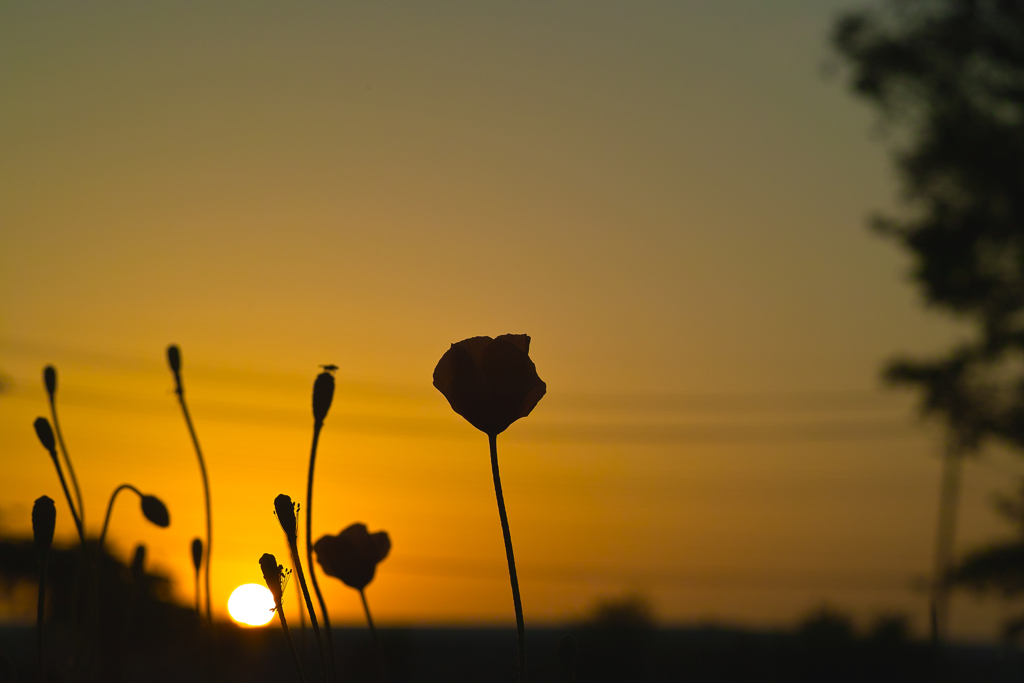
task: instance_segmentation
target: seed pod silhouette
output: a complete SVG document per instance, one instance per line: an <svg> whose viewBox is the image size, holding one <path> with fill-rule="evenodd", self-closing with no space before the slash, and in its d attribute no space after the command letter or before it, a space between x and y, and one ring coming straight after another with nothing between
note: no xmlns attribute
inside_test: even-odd
<svg viewBox="0 0 1024 683"><path fill-rule="evenodd" d="M55 367L52 365L47 365L44 369L44 385L50 399L52 400L55 394L57 387L57 376Z"/></svg>
<svg viewBox="0 0 1024 683"><path fill-rule="evenodd" d="M51 548L54 535L56 516L56 510L54 501L50 497L43 495L34 502L32 514L33 538L37 553L41 560Z"/></svg>
<svg viewBox="0 0 1024 683"><path fill-rule="evenodd" d="M48 420L44 417L38 417L34 422L34 427L38 438L46 450L50 452L51 456L56 460L56 445L54 433Z"/></svg>
<svg viewBox="0 0 1024 683"><path fill-rule="evenodd" d="M332 403L335 386L335 381L333 375L328 370L319 374L316 378L314 384L312 404L315 423L322 423L326 417Z"/></svg>
<svg viewBox="0 0 1024 683"><path fill-rule="evenodd" d="M198 572L202 566L203 548L202 540L198 538L194 538L191 544L191 551L193 566L195 571Z"/></svg>
<svg viewBox="0 0 1024 683"><path fill-rule="evenodd" d="M280 607L283 590L282 582L283 572L283 566L279 565L274 555L266 553L258 560L267 586L274 598L276 605Z"/></svg>
<svg viewBox="0 0 1024 683"><path fill-rule="evenodd" d="M295 505L289 496L285 494L280 494L274 499L275 511L289 544L297 543L297 523Z"/></svg>
<svg viewBox="0 0 1024 683"><path fill-rule="evenodd" d="M180 395L182 392L182 387L180 371L181 371L181 355L179 346L172 344L167 347L166 355L168 363L176 382L176 392Z"/></svg>
<svg viewBox="0 0 1024 683"><path fill-rule="evenodd" d="M169 526L170 522L169 511L163 502L154 496L150 495L145 495L141 497L141 508L144 515L149 521L158 526L164 528Z"/></svg>

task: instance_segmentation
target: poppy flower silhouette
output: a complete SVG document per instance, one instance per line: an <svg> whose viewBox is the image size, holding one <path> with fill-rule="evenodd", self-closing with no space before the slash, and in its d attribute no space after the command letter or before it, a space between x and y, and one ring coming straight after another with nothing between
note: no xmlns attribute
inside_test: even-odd
<svg viewBox="0 0 1024 683"><path fill-rule="evenodd" d="M382 531L371 534L363 523L354 523L335 536L326 535L317 540L314 546L317 561L326 575L339 579L347 585L362 592L374 577L376 565L387 557L391 547L391 543L388 534Z"/></svg>
<svg viewBox="0 0 1024 683"><path fill-rule="evenodd" d="M539 377L533 362L528 355L530 340L528 335L505 334L493 339L485 336L470 338L451 345L450 349L442 356L433 373L433 384L448 400L453 410L486 434L495 436L506 430L516 420L528 416L546 392L546 385Z"/></svg>
<svg viewBox="0 0 1024 683"><path fill-rule="evenodd" d="M455 412L463 417L475 427L488 435L493 479L505 546L517 624L519 681L526 683L525 631L520 594L511 538L500 480L497 456L497 435L503 432L515 421L529 415L546 392L546 385L539 377L529 354L530 336L506 334L493 339L485 336L470 338L451 345L439 361L433 373L433 384L446 398Z"/></svg>

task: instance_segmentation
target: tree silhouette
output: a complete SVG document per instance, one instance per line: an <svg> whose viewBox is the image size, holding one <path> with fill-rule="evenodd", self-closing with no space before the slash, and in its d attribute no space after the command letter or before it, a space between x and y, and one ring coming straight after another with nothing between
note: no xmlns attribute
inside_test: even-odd
<svg viewBox="0 0 1024 683"><path fill-rule="evenodd" d="M890 362L885 374L890 381L919 388L924 414L939 417L948 429L932 604L934 633L940 634L945 617L961 456L976 451L986 438L995 437L1015 447L1024 446L1024 38L1024 3L1019 0L888 0L877 8L846 14L836 24L833 39L838 50L852 67L852 89L878 107L886 124L899 130L901 142L896 156L907 211L875 219L876 230L896 240L914 256L913 276L928 303L968 321L974 334L939 357L898 358Z"/></svg>

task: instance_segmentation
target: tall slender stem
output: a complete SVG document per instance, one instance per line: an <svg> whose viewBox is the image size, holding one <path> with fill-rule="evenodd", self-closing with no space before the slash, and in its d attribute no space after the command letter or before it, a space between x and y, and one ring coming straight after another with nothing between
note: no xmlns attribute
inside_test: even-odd
<svg viewBox="0 0 1024 683"><path fill-rule="evenodd" d="M206 517L206 547L204 571L205 597L206 616L208 621L212 626L212 615L210 585L210 567L212 555L212 534L211 501L209 483L206 467L199 442L185 401L183 388L179 380L177 384L176 392L199 463L203 481Z"/></svg>
<svg viewBox="0 0 1024 683"><path fill-rule="evenodd" d="M197 568L194 573L195 610L197 621L201 619L200 596L200 573Z"/></svg>
<svg viewBox="0 0 1024 683"><path fill-rule="evenodd" d="M359 589L360 595L369 627L374 643L378 669L378 677L381 683L386 683L387 678L382 647L369 609L364 589Z"/></svg>
<svg viewBox="0 0 1024 683"><path fill-rule="evenodd" d="M45 672L44 625L45 605L45 593L48 557L48 549L40 561L40 566L37 607L37 652L39 675L39 682L44 683L46 679Z"/></svg>
<svg viewBox="0 0 1024 683"><path fill-rule="evenodd" d="M104 522L99 540L99 545L97 551L97 556L102 553L103 546L108 529L113 507L117 496L119 492L125 489L131 490L142 498L143 494L136 488L129 484L122 484L114 490L109 501L105 516Z"/></svg>
<svg viewBox="0 0 1024 683"><path fill-rule="evenodd" d="M949 613L949 592L948 575L953 562L952 558L954 546L956 521L960 487L961 453L951 444L947 444L943 457L943 466L936 540L934 573L931 588L930 620L932 629L932 640L936 643L940 642L945 636Z"/></svg>
<svg viewBox="0 0 1024 683"><path fill-rule="evenodd" d="M301 683L305 683L305 679L302 671L301 666L285 617L281 600L276 600L276 606L279 617L293 661L297 676Z"/></svg>
<svg viewBox="0 0 1024 683"><path fill-rule="evenodd" d="M306 533L306 554L311 582L317 597L323 619L327 642L327 651L330 676L330 680L337 681L336 664L332 630L325 602L317 580L312 554L313 549L312 532L312 509L314 473L317 448L320 433L323 425L323 421L315 421L313 435L307 484ZM311 622L315 624L315 617L313 608L310 603L308 610L310 614Z"/></svg>
<svg viewBox="0 0 1024 683"><path fill-rule="evenodd" d="M312 628L317 642L321 663L321 680L328 681L328 674L329 670L326 659L326 655L318 623L306 582L300 559L296 541L290 541L289 546L296 574L298 578L301 590L304 597L307 609L309 611Z"/></svg>
<svg viewBox="0 0 1024 683"><path fill-rule="evenodd" d="M50 453L55 465L61 485L68 503L79 535L80 541L84 546L85 541L84 529L73 502L61 467L59 461L57 453L54 449Z"/></svg>
<svg viewBox="0 0 1024 683"><path fill-rule="evenodd" d="M489 441L492 472L499 514L502 528L517 624L519 679L520 683L527 681L525 631L520 592L514 557L513 548L500 479L498 463L496 434L488 434Z"/></svg>
<svg viewBox="0 0 1024 683"><path fill-rule="evenodd" d="M85 514L83 501L78 481L63 439L56 411L54 394L50 394L49 398L50 408L58 443L71 479L75 494L78 516L81 523L84 529L85 523Z"/></svg>

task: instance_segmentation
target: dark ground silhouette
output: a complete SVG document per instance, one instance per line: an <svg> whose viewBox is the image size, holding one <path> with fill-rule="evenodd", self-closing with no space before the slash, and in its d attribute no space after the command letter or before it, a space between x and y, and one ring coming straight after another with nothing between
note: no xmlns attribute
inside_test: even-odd
<svg viewBox="0 0 1024 683"><path fill-rule="evenodd" d="M1024 652L1009 646L948 646L941 649L908 637L904 621L897 617L881 619L865 634L857 634L843 615L825 610L815 613L794 630L769 632L719 626L656 628L641 600L619 599L600 604L586 622L557 628L527 628L529 680L562 682L558 640L569 633L578 640L577 682L744 681L1004 681L1024 678ZM96 681L215 681L209 633L194 609L171 602L169 580L103 555L100 588L102 608L97 635L100 645L93 669ZM510 682L518 679L515 628L380 628L389 683ZM90 629L74 629L74 623L93 624L91 617L74 608L75 585L88 588L88 572L78 565L81 555L77 548L53 550L48 585L48 681L79 681L87 659ZM218 651L226 682L295 681L295 673L281 628L274 622L266 628L246 629L227 623L218 624ZM340 673L347 682L376 682L377 660L372 637L366 628L334 629ZM30 540L0 541L0 587L9 597L17 585L34 589L37 573L35 550ZM0 628L0 675L13 665L20 681L37 681L33 626ZM310 681L315 681L317 652L309 637L301 656ZM88 544L88 563L96 546Z"/></svg>

